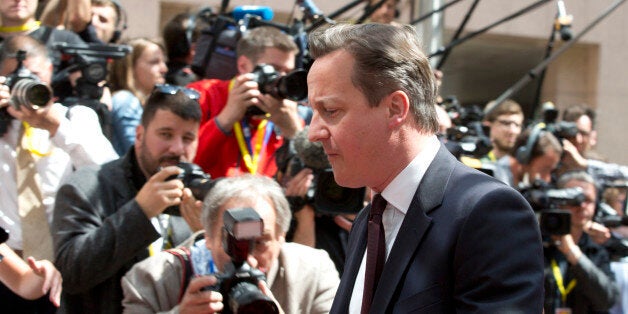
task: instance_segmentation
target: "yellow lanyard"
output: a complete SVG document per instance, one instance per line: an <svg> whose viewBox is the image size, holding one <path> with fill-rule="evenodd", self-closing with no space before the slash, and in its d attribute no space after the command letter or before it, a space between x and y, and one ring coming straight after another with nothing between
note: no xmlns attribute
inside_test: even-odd
<svg viewBox="0 0 628 314"><path fill-rule="evenodd" d="M266 128L267 120L263 119L259 124L257 128L255 145L252 147L253 155L252 157L246 145L242 128L240 122L236 122L234 125L234 131L238 144L240 150L246 167L251 174L256 174L258 168L259 162L261 155L260 153L263 147L264 136L264 132Z"/></svg>
<svg viewBox="0 0 628 314"><path fill-rule="evenodd" d="M24 138L22 142L24 146L23 148L36 155L40 157L45 157L51 155L52 151L52 147L48 144L48 152L43 152L35 147L34 138L35 136L33 128L26 122L22 122L24 129L24 135L23 133ZM42 146L44 145L39 145Z"/></svg>
<svg viewBox="0 0 628 314"><path fill-rule="evenodd" d="M257 174L262 150L266 144L265 142L268 136L267 132L272 132L272 130L266 130L268 120L264 119L257 125L256 140L250 152L247 146L244 133L242 129L242 124L238 121L233 126L236 139L246 167L251 174ZM235 78L229 83L229 90L230 92L235 83ZM246 134L246 137L252 138L252 134Z"/></svg>
<svg viewBox="0 0 628 314"><path fill-rule="evenodd" d="M493 162L497 160L495 155L493 151L490 151L487 155L490 161L494 161Z"/></svg>
<svg viewBox="0 0 628 314"><path fill-rule="evenodd" d="M21 32L25 31L34 30L40 27L41 23L40 21L32 21L19 26L12 26L0 27L0 32L5 33Z"/></svg>
<svg viewBox="0 0 628 314"><path fill-rule="evenodd" d="M568 288L565 288L563 278L559 267L555 259L551 259L551 265L554 277L560 293L561 294L561 298L563 305L565 304L567 296L575 287L576 285L576 279L572 279L569 283L567 287Z"/></svg>

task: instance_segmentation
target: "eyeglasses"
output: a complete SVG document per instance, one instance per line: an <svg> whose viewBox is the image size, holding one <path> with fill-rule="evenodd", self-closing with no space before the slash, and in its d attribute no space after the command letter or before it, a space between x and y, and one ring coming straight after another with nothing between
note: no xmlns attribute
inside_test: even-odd
<svg viewBox="0 0 628 314"><path fill-rule="evenodd" d="M159 91L160 93L170 95L174 95L181 91L189 97L189 98L198 102L200 97L200 95L198 91L192 89L179 86L175 85L165 84L156 84L154 89L155 91Z"/></svg>
<svg viewBox="0 0 628 314"><path fill-rule="evenodd" d="M516 128L521 128L521 124L514 121L504 120L496 120L496 121L500 126L504 127L509 128L513 126Z"/></svg>

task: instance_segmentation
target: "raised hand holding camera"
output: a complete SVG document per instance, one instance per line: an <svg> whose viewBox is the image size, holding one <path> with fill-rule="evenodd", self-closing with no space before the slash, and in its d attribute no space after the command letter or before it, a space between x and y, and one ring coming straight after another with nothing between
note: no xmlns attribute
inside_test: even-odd
<svg viewBox="0 0 628 314"><path fill-rule="evenodd" d="M180 168L175 166L169 166L163 168L155 174L149 178L137 195L135 199L148 218L151 218L157 216L170 206L179 205L183 194L184 183L180 180L166 180L171 176L179 174L184 171Z"/></svg>

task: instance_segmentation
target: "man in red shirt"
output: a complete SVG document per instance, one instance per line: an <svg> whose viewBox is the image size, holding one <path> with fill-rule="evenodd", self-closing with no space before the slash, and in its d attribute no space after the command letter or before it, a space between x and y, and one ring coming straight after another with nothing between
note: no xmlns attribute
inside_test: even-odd
<svg viewBox="0 0 628 314"><path fill-rule="evenodd" d="M257 27L244 34L237 44L237 67L239 75L231 80L206 79L189 84L188 87L199 91L202 116L198 149L195 162L214 178L250 173L274 176L277 170L274 154L286 139L292 138L296 132L302 129L304 123L297 113L297 103L286 99L279 99L261 92L252 72L258 64L271 64L280 75L284 75L294 69L298 48L291 37L272 27ZM254 106L262 110L266 115L255 115L247 114L247 110Z"/></svg>

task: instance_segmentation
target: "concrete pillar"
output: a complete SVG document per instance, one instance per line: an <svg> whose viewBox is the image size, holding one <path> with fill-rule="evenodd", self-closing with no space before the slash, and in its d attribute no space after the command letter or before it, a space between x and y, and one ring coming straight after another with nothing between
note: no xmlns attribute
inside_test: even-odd
<svg viewBox="0 0 628 314"><path fill-rule="evenodd" d="M422 37L424 52L428 55L436 51L443 46L444 18L443 12L432 14L431 18L426 19L414 26ZM446 2L442 0L415 0L415 2L418 6L418 16L414 17L415 19L431 12L439 8ZM438 64L439 57L434 57L429 61L434 68Z"/></svg>

